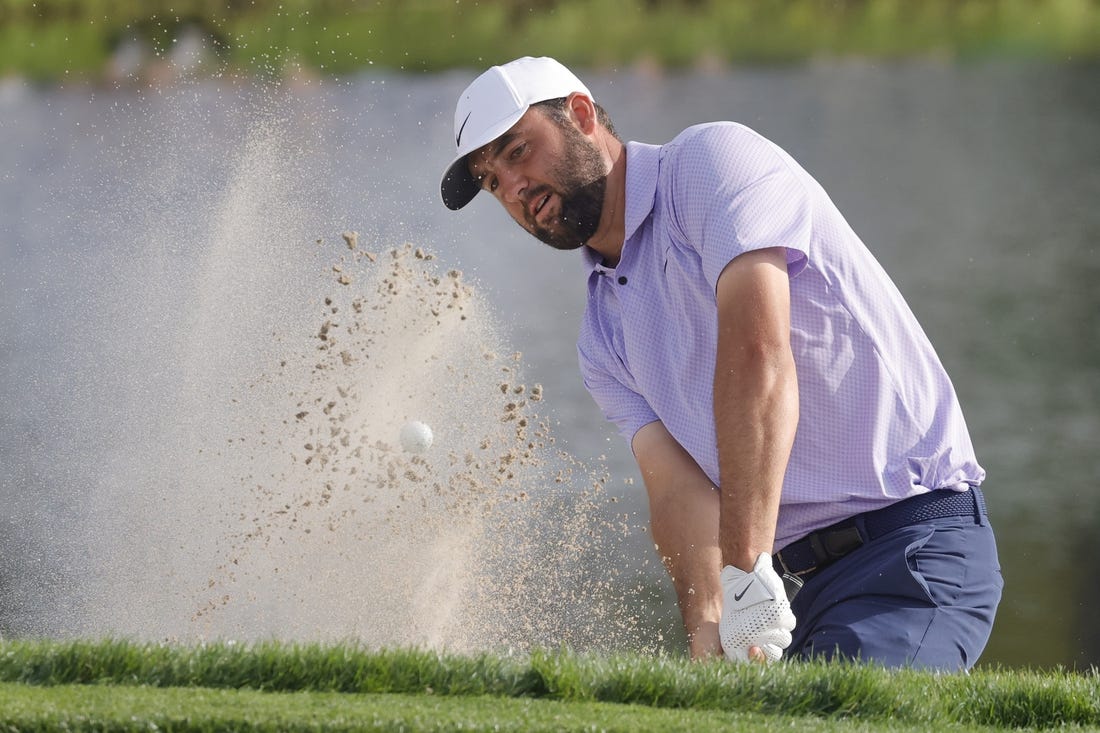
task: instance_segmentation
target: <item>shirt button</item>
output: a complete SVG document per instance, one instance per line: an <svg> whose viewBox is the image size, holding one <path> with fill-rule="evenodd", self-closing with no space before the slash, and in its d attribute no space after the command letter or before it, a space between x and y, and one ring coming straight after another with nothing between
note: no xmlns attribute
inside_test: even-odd
<svg viewBox="0 0 1100 733"><path fill-rule="evenodd" d="M626 285L628 280L626 276L620 276L618 279L618 283L621 285Z"/></svg>

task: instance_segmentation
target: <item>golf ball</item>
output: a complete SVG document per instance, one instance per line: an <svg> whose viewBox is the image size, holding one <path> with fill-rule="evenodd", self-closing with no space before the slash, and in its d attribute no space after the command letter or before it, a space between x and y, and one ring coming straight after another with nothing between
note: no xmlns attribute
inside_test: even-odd
<svg viewBox="0 0 1100 733"><path fill-rule="evenodd" d="M404 425L400 432L400 442L404 450L411 453L419 453L425 451L432 445L433 439L433 434L431 428L423 422L415 421L410 421Z"/></svg>

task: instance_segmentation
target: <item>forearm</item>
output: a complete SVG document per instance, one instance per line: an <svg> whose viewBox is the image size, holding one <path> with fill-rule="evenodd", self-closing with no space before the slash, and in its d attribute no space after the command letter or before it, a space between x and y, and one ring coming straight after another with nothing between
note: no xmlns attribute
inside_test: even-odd
<svg viewBox="0 0 1100 733"><path fill-rule="evenodd" d="M718 518L719 504L717 490L708 487L687 489L678 498L650 499L651 528L657 550L673 582L692 656L697 657L720 653L717 631L722 609L722 592L719 580L721 557L718 545Z"/></svg>
<svg viewBox="0 0 1100 733"><path fill-rule="evenodd" d="M642 427L634 441L634 448L649 497L651 528L656 549L673 582L693 658L721 654L717 627L722 611L722 591L720 583L721 556L718 544L719 497L716 488L703 471L659 422Z"/></svg>
<svg viewBox="0 0 1100 733"><path fill-rule="evenodd" d="M798 420L798 390L793 359L789 348L765 352L743 349L734 354L719 354L719 366L716 370L714 392L720 474L722 478L719 535L723 563L750 571L759 553L772 551L782 486Z"/></svg>

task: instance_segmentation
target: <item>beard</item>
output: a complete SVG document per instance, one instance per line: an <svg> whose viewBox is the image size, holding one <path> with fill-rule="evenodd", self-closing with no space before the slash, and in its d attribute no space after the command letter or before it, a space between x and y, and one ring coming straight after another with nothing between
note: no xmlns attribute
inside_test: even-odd
<svg viewBox="0 0 1100 733"><path fill-rule="evenodd" d="M553 228L539 225L531 221L530 232L542 242L558 250L572 250L583 246L596 232L603 209L606 187L607 173L604 162L597 148L577 130L570 125L565 128L566 147L564 156L550 173L561 202L560 215L552 222Z"/></svg>

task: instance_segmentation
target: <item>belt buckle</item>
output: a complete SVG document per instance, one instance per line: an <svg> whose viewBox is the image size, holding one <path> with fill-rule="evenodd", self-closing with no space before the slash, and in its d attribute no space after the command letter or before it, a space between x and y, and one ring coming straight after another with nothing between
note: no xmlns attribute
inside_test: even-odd
<svg viewBox="0 0 1100 733"><path fill-rule="evenodd" d="M783 557L782 551L775 553L776 560L777 558L785 576L789 575L795 578L812 572L818 569L817 564L803 570L797 572L790 569Z"/></svg>
<svg viewBox="0 0 1100 733"><path fill-rule="evenodd" d="M810 568L799 573L794 572L787 566L781 551L774 554L778 561L783 572L781 576L788 601L793 601L795 597L801 589L804 583L803 579L798 576L802 574L811 572L816 569L816 566Z"/></svg>
<svg viewBox="0 0 1100 733"><path fill-rule="evenodd" d="M797 571L792 570L787 564L782 550L773 555L783 572L782 577L789 601L793 599L805 582L804 577L828 566L864 544L864 540L859 528L853 525L834 528L830 531L821 531L810 533L805 539L809 544L816 562L807 568Z"/></svg>

